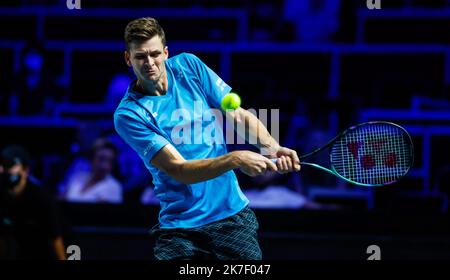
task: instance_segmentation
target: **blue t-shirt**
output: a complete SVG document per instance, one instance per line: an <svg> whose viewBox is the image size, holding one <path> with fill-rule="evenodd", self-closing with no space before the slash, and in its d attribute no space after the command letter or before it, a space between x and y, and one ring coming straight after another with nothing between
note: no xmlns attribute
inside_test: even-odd
<svg viewBox="0 0 450 280"><path fill-rule="evenodd" d="M223 122L225 118L219 110L222 97L232 89L198 58L191 54L184 53L168 59L165 63L168 81L168 90L164 96L149 96L133 91L135 81L131 83L126 93L115 112L114 117L115 128L118 133L139 155L152 175L156 195L160 201L161 210L159 216L160 228L189 228L201 226L233 215L242 210L248 203L248 199L243 195L234 172L229 171L213 179L193 184L182 184L151 164L152 159L160 149L169 143L173 145L186 160L202 159L218 157L227 153L223 132Z"/></svg>

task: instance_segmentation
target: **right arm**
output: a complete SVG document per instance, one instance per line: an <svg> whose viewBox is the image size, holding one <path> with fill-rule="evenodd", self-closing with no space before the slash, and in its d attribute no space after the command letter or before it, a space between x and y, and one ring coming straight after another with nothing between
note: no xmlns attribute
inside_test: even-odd
<svg viewBox="0 0 450 280"><path fill-rule="evenodd" d="M211 179L217 177L230 170L240 168L242 172L250 176L256 176L262 174L267 171L277 171L277 167L272 161L261 155L250 151L235 151L218 157L205 159L191 160L185 160L179 152L169 143L155 155L151 161L151 164L181 183L188 184L192 184Z"/></svg>
<svg viewBox="0 0 450 280"><path fill-rule="evenodd" d="M256 176L262 174L267 171L277 171L277 166L269 159L257 153L242 150L229 153L218 157L212 158L193 160L187 160L163 137L151 129L151 124L146 125L132 115L128 114L115 114L115 127L120 136L145 160L174 179L185 184L192 184L211 179L217 177L230 170L238 168L245 174L251 176Z"/></svg>

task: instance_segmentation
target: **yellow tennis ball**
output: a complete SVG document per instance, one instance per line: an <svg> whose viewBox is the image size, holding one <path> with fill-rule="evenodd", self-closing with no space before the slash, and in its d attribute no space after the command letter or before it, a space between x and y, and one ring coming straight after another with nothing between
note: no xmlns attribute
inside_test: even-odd
<svg viewBox="0 0 450 280"><path fill-rule="evenodd" d="M224 111L230 110L234 110L240 107L241 103L241 99L238 94L234 93L227 93L223 98L221 102L221 106Z"/></svg>

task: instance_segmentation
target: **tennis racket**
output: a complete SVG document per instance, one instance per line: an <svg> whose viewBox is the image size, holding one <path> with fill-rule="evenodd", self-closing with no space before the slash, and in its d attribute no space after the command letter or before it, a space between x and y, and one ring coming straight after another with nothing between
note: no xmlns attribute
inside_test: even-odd
<svg viewBox="0 0 450 280"><path fill-rule="evenodd" d="M307 165L325 171L342 179L350 183L361 186L382 186L392 184L396 182L407 174L413 163L413 146L411 138L407 131L399 125L393 123L380 121L361 123L349 128L335 137L325 145L307 154L300 157L301 165ZM328 148L329 148L329 157L330 169L317 164L302 161ZM278 159L272 159L274 162Z"/></svg>

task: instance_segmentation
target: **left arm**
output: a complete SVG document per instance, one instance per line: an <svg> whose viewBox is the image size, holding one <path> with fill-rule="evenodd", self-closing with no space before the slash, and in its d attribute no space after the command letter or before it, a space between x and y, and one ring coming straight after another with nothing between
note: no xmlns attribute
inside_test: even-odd
<svg viewBox="0 0 450 280"><path fill-rule="evenodd" d="M239 108L231 112L224 112L227 114L232 114L232 119L238 123L238 125L244 125L249 128L249 132L244 135L238 130L238 135L247 140L257 139L255 144L258 148L263 149L263 154L270 158L278 158L276 164L278 168L278 172L282 173L300 170L300 161L295 151L280 146L276 140L272 137L264 126L256 117L246 110L241 108ZM221 108L220 104L222 99L225 94L231 91L231 88L215 73L209 68L199 59L195 56L190 54L185 56L186 59L192 67L193 72L199 76L202 86L208 94L206 97L210 102L214 108Z"/></svg>
<svg viewBox="0 0 450 280"><path fill-rule="evenodd" d="M237 124L236 128L245 125L244 127L249 129L243 129L244 133L239 129L236 130L239 136L243 138L260 149L263 150L265 155L270 158L278 158L276 164L280 173L296 171L300 171L300 161L296 152L296 151L280 146L278 142L272 137L262 122L254 115L248 111L242 108L239 108L231 112L227 112ZM256 140L256 143L252 143L248 140Z"/></svg>

